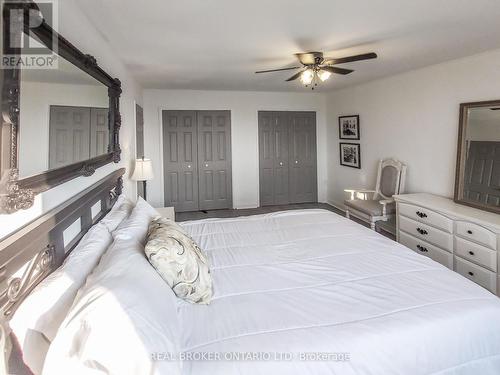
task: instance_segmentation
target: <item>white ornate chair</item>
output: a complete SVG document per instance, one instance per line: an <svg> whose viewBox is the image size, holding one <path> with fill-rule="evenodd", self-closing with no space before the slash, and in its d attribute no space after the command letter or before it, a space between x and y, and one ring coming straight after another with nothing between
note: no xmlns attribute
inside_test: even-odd
<svg viewBox="0 0 500 375"><path fill-rule="evenodd" d="M375 225L377 221L386 221L395 215L396 208L394 200L391 196L405 192L404 189L407 165L394 159L386 159L379 162L377 180L375 190L359 189L345 189L345 192L350 193L350 199L345 201L346 211L346 217L354 216L362 220L369 222L372 230L375 230ZM368 200L370 194L374 195Z"/></svg>

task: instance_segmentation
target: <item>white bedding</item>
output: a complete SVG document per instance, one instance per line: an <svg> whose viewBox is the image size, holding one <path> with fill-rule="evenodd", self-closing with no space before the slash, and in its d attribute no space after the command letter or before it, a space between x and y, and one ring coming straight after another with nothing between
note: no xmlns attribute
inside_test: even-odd
<svg viewBox="0 0 500 375"><path fill-rule="evenodd" d="M433 374L500 374L500 300L489 292L437 263L338 215L322 210L303 210L233 219L216 219L185 223L184 227L208 254L214 283L214 296L210 307L181 304L179 313L181 321L182 345L185 351L216 353L227 358L246 352L259 353L266 361L192 361L184 363L184 374ZM319 353L332 353L328 361L303 361L305 354L315 356ZM275 352L295 360L273 361L266 354Z"/></svg>
<svg viewBox="0 0 500 375"><path fill-rule="evenodd" d="M149 271L129 239L127 261L108 259L110 270L100 265L101 274L92 278L98 284L89 286L59 332L49 354L54 370L64 359L73 369L72 373L83 373L82 369L94 368L96 373L121 374L126 365L129 374L177 374L176 369L184 375L231 374L384 374L482 374L500 374L500 300L489 292L437 263L344 218L325 210L302 210L232 219L211 219L181 224L208 254L214 285L214 294L211 305L195 305L176 299L171 303L144 304L137 297L167 299L174 298L172 293L149 290L141 292L147 285L159 282L159 277L145 276ZM164 346L171 341L170 347L180 347L184 357L195 354L209 360L184 360L180 367L164 362L170 349ZM125 333L130 331L142 338L128 341ZM86 343L100 343L98 352L86 347ZM120 319L103 314L127 306L116 313ZM180 336L168 339L168 332L181 332ZM114 251L107 256L120 255L117 242ZM84 338L80 336L78 326L84 329ZM303 360L306 355L318 360ZM238 356L247 360L231 361ZM149 363L141 369L135 365Z"/></svg>

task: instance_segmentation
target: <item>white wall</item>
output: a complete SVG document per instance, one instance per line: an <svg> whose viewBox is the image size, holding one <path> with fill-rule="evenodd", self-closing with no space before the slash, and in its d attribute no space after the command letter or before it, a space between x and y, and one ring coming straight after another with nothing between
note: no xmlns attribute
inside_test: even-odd
<svg viewBox="0 0 500 375"><path fill-rule="evenodd" d="M146 156L152 159L156 178L148 183L148 200L154 205L163 206L162 128L161 123L161 110L231 110L231 131L232 153L233 204L235 208L246 208L259 206L259 169L258 146L258 110L294 111L317 111L318 179L318 198L321 202L326 200L327 177L326 172L326 112L324 95L309 92L301 93L243 92L231 91L201 91L179 90L144 90L145 143Z"/></svg>
<svg viewBox="0 0 500 375"><path fill-rule="evenodd" d="M341 207L345 196L342 189L349 187L374 187L376 175L377 160L386 157L394 157L408 163L407 192L428 192L450 197L453 195L459 114L459 103L466 102L500 99L500 49L485 53L424 68L331 93L327 95L328 118L328 182L328 201ZM338 115L360 114L361 128L361 150L362 170L339 166Z"/></svg>
<svg viewBox="0 0 500 375"><path fill-rule="evenodd" d="M49 168L49 146L50 124L50 106L54 105L92 107L107 108L110 104L106 85L58 84L42 82L21 82L20 119L21 126L19 134L19 154L18 167L21 178L41 173ZM37 150L37 152L28 152L31 150Z"/></svg>
<svg viewBox="0 0 500 375"><path fill-rule="evenodd" d="M121 79L123 92L120 100L122 120L122 127L120 133L120 142L122 150L122 161L118 164L110 164L98 169L92 177L80 177L37 196L34 207L25 211L20 211L11 215L0 215L0 238L13 231L44 213L60 204L120 167L130 168L135 158L135 113L134 100L142 104L142 90L113 52L113 48L94 27L80 10L74 0L58 1L59 13L59 29L60 33L83 52L93 55L103 69L113 76ZM128 178L129 172L128 170L124 180L124 191L131 196L135 196L136 190L136 184ZM35 153L39 150L31 150L28 152Z"/></svg>

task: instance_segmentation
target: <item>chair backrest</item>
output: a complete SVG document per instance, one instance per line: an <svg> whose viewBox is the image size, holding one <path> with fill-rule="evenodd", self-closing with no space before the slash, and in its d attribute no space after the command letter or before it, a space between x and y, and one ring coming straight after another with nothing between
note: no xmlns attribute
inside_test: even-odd
<svg viewBox="0 0 500 375"><path fill-rule="evenodd" d="M377 180L374 199L386 199L390 198L394 195L403 193L404 189L407 165L395 159L385 159L379 161Z"/></svg>

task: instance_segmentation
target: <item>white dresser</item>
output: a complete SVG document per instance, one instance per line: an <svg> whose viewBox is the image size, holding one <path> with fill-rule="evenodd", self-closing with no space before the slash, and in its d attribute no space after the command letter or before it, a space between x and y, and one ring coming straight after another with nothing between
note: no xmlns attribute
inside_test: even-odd
<svg viewBox="0 0 500 375"><path fill-rule="evenodd" d="M397 240L402 244L419 253L427 256L464 276L500 296L500 277L498 272L500 268L500 215L457 204L451 199L424 193L398 195L394 196L397 203Z"/></svg>

